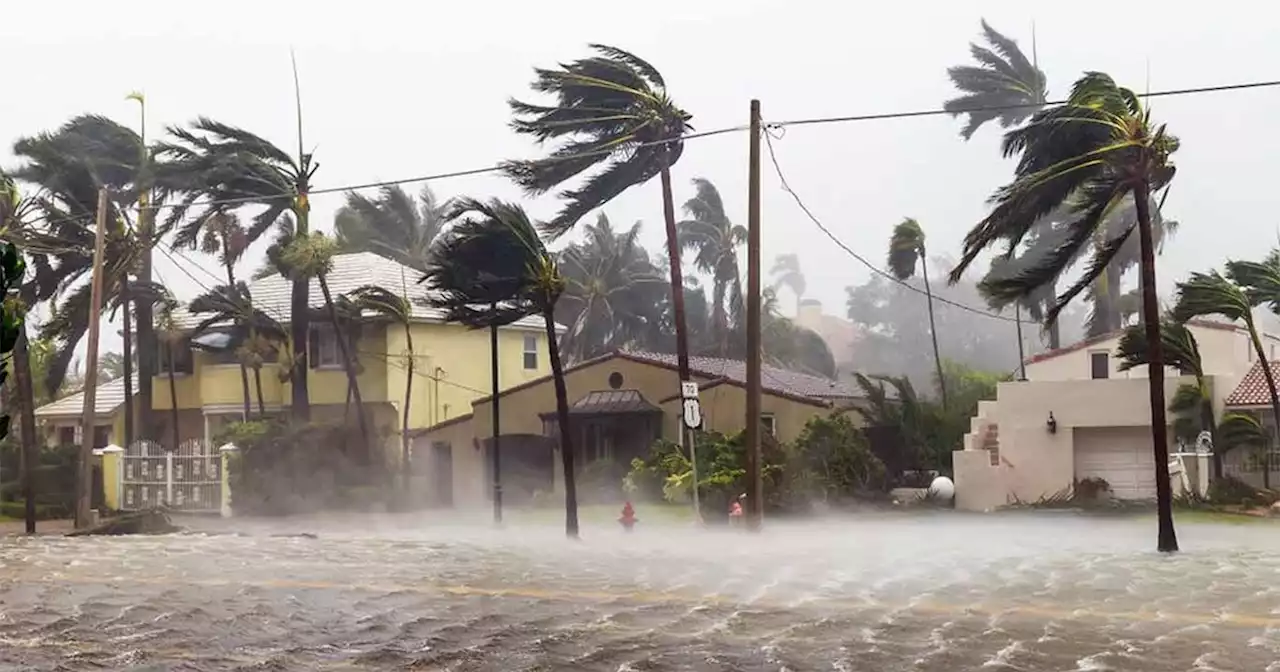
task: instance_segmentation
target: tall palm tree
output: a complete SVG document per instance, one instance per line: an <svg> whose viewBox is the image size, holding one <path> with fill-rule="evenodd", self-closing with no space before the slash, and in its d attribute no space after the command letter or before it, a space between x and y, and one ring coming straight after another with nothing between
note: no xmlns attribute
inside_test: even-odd
<svg viewBox="0 0 1280 672"><path fill-rule="evenodd" d="M247 234L237 215L232 212L219 212L211 215L205 225L199 248L204 253L217 257L225 270L226 276L227 288L238 288L234 268L235 263L243 255L248 245ZM245 398L244 416L246 420L250 417L249 406L249 385L247 364L242 360L240 364L240 375ZM244 296L248 296L247 285L244 289Z"/></svg>
<svg viewBox="0 0 1280 672"><path fill-rule="evenodd" d="M690 218L677 223L677 237L681 250L695 252L694 265L712 278L712 324L717 346L717 355L722 357L727 354L728 322L726 299L735 306L742 306L742 290L737 258L737 249L746 242L747 232L745 227L733 224L727 216L719 192L711 182L703 178L695 178L693 182L697 194L683 204L683 210Z"/></svg>
<svg viewBox="0 0 1280 672"><path fill-rule="evenodd" d="M1198 416L1199 426L1209 432L1214 446L1213 460L1214 478L1220 478L1222 474L1221 452L1224 447L1219 441L1211 391L1204 370L1197 342L1190 330L1181 323L1165 320L1160 325L1164 362L1165 366L1175 368L1184 374L1195 377L1195 385L1182 385L1170 405L1170 411L1177 414L1193 409ZM1123 371L1149 364L1149 352L1145 335L1145 328L1141 325L1134 325L1125 329L1118 345L1119 370Z"/></svg>
<svg viewBox="0 0 1280 672"><path fill-rule="evenodd" d="M773 279L772 288L776 291L784 286L789 288L796 296L798 307L803 298L807 288L806 279L802 271L798 255L793 253L779 254L775 259L771 272Z"/></svg>
<svg viewBox="0 0 1280 672"><path fill-rule="evenodd" d="M691 116L670 98L663 75L651 64L628 51L605 45L591 44L594 55L551 69L536 69L532 89L556 97L552 105L533 104L513 99L509 101L514 117L512 125L517 132L535 138L539 144L553 140L560 144L542 161L510 161L505 164L506 173L529 194L544 194L593 169L599 169L577 188L563 190L564 208L542 229L554 237L564 234L590 211L601 207L626 190L660 175L680 380L689 380L688 333L685 323L683 281L670 171L683 153L682 137L690 128Z"/></svg>
<svg viewBox="0 0 1280 672"><path fill-rule="evenodd" d="M188 338L175 319L174 313L180 304L170 293L164 292L157 301L156 321L159 340L164 346L163 351L166 361L170 395L170 410L172 450L176 451L180 443L179 411L176 381L176 353Z"/></svg>
<svg viewBox="0 0 1280 672"><path fill-rule="evenodd" d="M24 501L25 530L27 534L36 534L36 505L33 472L39 460L39 448L34 415L36 400L33 386L25 312L41 294L40 283L43 279L48 286L50 268L47 255L37 252L32 258L34 274L28 274L18 289L16 297L6 297L4 308L4 323L16 325L17 331L10 360L14 376L14 384L19 415L19 445L21 489ZM0 171L0 239L4 239L5 257L8 262L8 252L17 250L14 241L28 239L33 233L30 229L31 201L23 199L16 185L8 175ZM6 435L9 425L9 415L3 419ZM9 273L12 269L5 267L5 279L8 286ZM51 295L54 288L49 288L46 293ZM14 261L22 259L15 254Z"/></svg>
<svg viewBox="0 0 1280 672"><path fill-rule="evenodd" d="M1034 55L1029 61L1015 41L999 33L984 20L980 23L988 46L970 43L970 52L977 64L948 67L948 77L962 94L945 102L944 109L954 116L969 115L961 134L967 141L983 124L997 120L1004 129L1020 124L1043 107L1047 99L1046 77L1035 62Z"/></svg>
<svg viewBox="0 0 1280 672"><path fill-rule="evenodd" d="M372 252L418 270L423 270L432 243L442 230L449 204L438 199L428 184L424 185L418 195L417 202L399 185L383 187L374 199L354 191L346 192L346 204L335 214L335 233L339 247L344 252Z"/></svg>
<svg viewBox="0 0 1280 672"><path fill-rule="evenodd" d="M940 398L944 409L947 405L947 392L940 354L934 312L933 300L927 268L927 253L925 245L925 234L916 220L907 217L895 227L889 243L888 264L890 272L899 280L903 281L916 275L917 269L923 281L926 295L932 345L938 377Z"/></svg>
<svg viewBox="0 0 1280 672"><path fill-rule="evenodd" d="M280 262L292 277L307 280L316 279L323 295L326 310L341 354L348 383L348 393L352 396L357 407L357 416L362 436L365 442L365 458L372 458L376 445L358 382L356 361L350 350L346 330L339 317L334 298L329 287L327 277L333 266L332 258L337 250L336 242L321 232L296 235L281 254ZM298 316L293 314L292 319L296 322Z"/></svg>
<svg viewBox="0 0 1280 672"><path fill-rule="evenodd" d="M1245 281L1264 281L1265 265L1250 265L1245 262L1228 262L1225 277L1215 270L1208 273L1192 273L1188 280L1177 284L1177 301L1171 312L1175 320L1184 322L1192 318L1213 315L1220 315L1232 321L1243 321L1268 387L1274 418L1280 418L1280 395L1270 361L1253 316L1253 308L1266 300L1262 291L1246 289ZM1270 488L1271 459L1269 453L1263 473L1263 486Z"/></svg>
<svg viewBox="0 0 1280 672"><path fill-rule="evenodd" d="M172 209L166 224L176 225L187 217L185 224L176 228L173 247L195 247L206 228L219 222L222 215L241 206L261 208L244 231L245 245L251 244L271 228L288 220L298 235L309 235L309 193L311 180L318 166L312 155L302 150L301 121L299 109L299 147L296 158L265 139L246 130L201 117L192 122L189 128L170 127L171 141L160 143L157 153L168 162L163 183L166 187L184 194L178 206ZM307 382L307 343L309 328L309 277L291 277L290 328L294 354L291 374L292 413L300 422L310 420L310 406Z"/></svg>
<svg viewBox="0 0 1280 672"><path fill-rule="evenodd" d="M544 320L555 391L565 489L566 534L573 539L579 535L573 441L564 374L555 329L555 306L565 288L565 280L560 274L554 258L539 237L536 227L521 207L495 199L485 202L464 198L457 201L451 210L449 220L456 222L445 237L435 246L425 278L434 290L430 302L446 311L446 319L474 327L501 326L530 315L541 315Z"/></svg>
<svg viewBox="0 0 1280 672"><path fill-rule="evenodd" d="M1135 224L1094 251L1082 276L1064 292L1046 317L1052 322L1063 307L1100 277L1136 228L1139 233L1144 322L1150 351L1149 377L1158 510L1158 547L1161 552L1178 550L1171 510L1171 490L1167 472L1168 442L1163 385L1164 373L1155 278L1155 245L1150 208L1151 193L1169 183L1175 172L1169 156L1179 147L1177 139L1152 122L1150 112L1132 91L1118 86L1106 73L1089 72L1076 82L1067 103L1038 111L1026 125L1005 134L1004 154L1020 154L1014 181L995 192L991 213L966 235L962 258L949 277L955 283L981 252L1001 242L1013 250L1042 217L1067 204L1072 217L1061 247L1012 277L993 284L992 290L1001 298L1011 302L1054 279L1094 240L1107 215L1128 195L1136 205Z"/></svg>
<svg viewBox="0 0 1280 672"><path fill-rule="evenodd" d="M569 245L560 255L559 264L567 287L557 306L557 321L569 326L560 343L561 350L570 362L579 362L632 344L643 343L650 330L661 321L660 311L669 285L638 240L640 222L620 233L616 232L605 215L600 213L595 223L584 226L584 241Z"/></svg>
<svg viewBox="0 0 1280 672"><path fill-rule="evenodd" d="M406 342L407 355L406 378L401 426L401 465L402 491L406 498L406 505L411 482L410 409L413 379L416 371L416 357L414 349L412 329L412 307L405 288L402 294L398 294L379 286L364 285L351 292L350 297L356 308L362 313L372 313L403 329Z"/></svg>
<svg viewBox="0 0 1280 672"><path fill-rule="evenodd" d="M225 348L236 351L242 375L243 413L246 419L251 417L251 399L247 371L253 369L260 418L266 415L261 380L261 368L266 355L262 350L271 342L286 339L285 330L276 320L254 306L249 287L243 281L232 285L219 285L192 300L188 307L191 314L204 316L189 335L193 340L213 331L223 332L229 338Z"/></svg>

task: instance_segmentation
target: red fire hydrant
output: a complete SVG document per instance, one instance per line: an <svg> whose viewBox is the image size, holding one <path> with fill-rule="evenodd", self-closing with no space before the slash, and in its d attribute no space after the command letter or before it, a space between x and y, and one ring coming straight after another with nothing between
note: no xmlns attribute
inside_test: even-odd
<svg viewBox="0 0 1280 672"><path fill-rule="evenodd" d="M625 503L618 521L627 532L631 532L638 520L635 516L634 508L629 500Z"/></svg>

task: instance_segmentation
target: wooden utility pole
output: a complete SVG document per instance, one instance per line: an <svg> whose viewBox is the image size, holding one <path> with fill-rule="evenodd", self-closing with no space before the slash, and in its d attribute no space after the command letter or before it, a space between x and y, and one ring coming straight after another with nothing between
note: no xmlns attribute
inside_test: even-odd
<svg viewBox="0 0 1280 672"><path fill-rule="evenodd" d="M93 489L92 455L94 447L94 437L99 331L103 286L103 263L107 209L107 193L105 188L100 188L98 198L94 252L91 285L91 304L88 319L88 339L85 359L86 367L84 378L83 409L81 424L81 445L77 486L77 502L75 514L75 528L82 529L91 526L91 500Z"/></svg>
<svg viewBox="0 0 1280 672"><path fill-rule="evenodd" d="M747 263L748 269L746 319L747 334L746 379L746 410L745 435L747 459L746 471L748 492L746 513L748 528L757 531L761 528L763 513L763 492L761 472L761 303L760 196L761 124L760 101L753 99L750 104Z"/></svg>

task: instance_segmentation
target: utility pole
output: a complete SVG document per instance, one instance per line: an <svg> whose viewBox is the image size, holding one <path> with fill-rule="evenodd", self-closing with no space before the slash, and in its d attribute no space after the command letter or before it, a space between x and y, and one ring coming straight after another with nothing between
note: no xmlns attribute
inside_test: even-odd
<svg viewBox="0 0 1280 672"><path fill-rule="evenodd" d="M81 445L77 486L77 504L75 514L75 527L81 530L91 525L91 499L93 488L92 454L94 447L94 437L99 331L103 285L103 263L107 209L107 193L105 188L100 188L98 198L91 290L91 303L89 315L87 351L85 357L86 367L84 379L83 408L81 423Z"/></svg>
<svg viewBox="0 0 1280 672"><path fill-rule="evenodd" d="M498 325L490 325L492 395L491 410L492 414L491 423L492 428L491 457L493 476L493 517L495 525L502 525L502 498L500 436L501 429L500 420L500 398L499 357L498 353L499 343ZM568 428L560 428L561 433ZM496 311L496 303L492 308Z"/></svg>
<svg viewBox="0 0 1280 672"><path fill-rule="evenodd" d="M761 117L759 100L753 99L750 104L747 263L748 269L746 319L747 334L746 373L746 421L745 425L747 494L747 527L756 532L761 528L763 509L761 463L761 280L760 203Z"/></svg>

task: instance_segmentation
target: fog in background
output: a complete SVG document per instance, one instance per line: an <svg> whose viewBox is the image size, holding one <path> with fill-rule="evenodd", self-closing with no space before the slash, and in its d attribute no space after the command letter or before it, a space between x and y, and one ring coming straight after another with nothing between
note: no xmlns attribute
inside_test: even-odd
<svg viewBox="0 0 1280 672"><path fill-rule="evenodd" d="M321 164L313 184L319 189L478 168L506 158L539 156L541 151L508 129L507 96L528 97L532 69L583 56L588 42L605 42L633 51L655 64L699 131L746 124L749 98L761 98L765 121L939 108L953 93L945 68L969 61L968 43L978 39L981 17L1030 51L1034 23L1039 66L1047 73L1051 99L1060 99L1083 70L1104 70L1135 91L1174 89L1280 78L1272 17L1257 1L1152 6L1106 2L902 2L876 5L873 12L854 4L749 0L651 1L640 12L631 6L590 1L410 3L369 0L355 5L231 0L214 5L146 0L112 2L10 0L0 30L0 51L11 68L0 128L0 163L11 163L14 138L54 128L75 114L93 112L136 126L137 105L124 97L132 90L146 91L150 141L165 127L204 115L247 128L292 151L296 146L290 46L296 50L302 84L306 146ZM891 227L905 216L916 217L929 235L930 254L955 256L963 234L985 214L985 198L1011 175L1011 164L999 157L999 129L987 126L966 144L958 135L962 121L940 116L789 128L774 144L787 179L811 209L847 245L881 267ZM1259 256L1278 239L1272 218L1273 178L1263 163L1280 153L1280 139L1271 132L1280 89L1258 90L1156 99L1153 113L1182 139L1178 174L1164 213L1183 224L1158 263L1162 295L1189 272L1219 265L1228 258ZM778 253L799 253L808 281L808 296L822 301L828 312L845 316L846 287L866 283L870 272L823 236L784 192L766 156L762 203L765 270ZM747 135L738 133L690 141L673 174L677 204L692 196L691 178L706 177L718 186L735 221L746 224ZM663 238L657 180L627 192L605 209L618 226L642 219L646 245L655 250ZM433 182L437 195L522 198L517 188L493 174ZM185 300L204 290L164 255L156 254L157 276ZM314 196L312 226L330 232L340 193ZM259 242L239 264L242 278L262 264L266 242ZM550 216L558 205L551 195L528 203L535 216ZM115 330L104 336L104 349L121 348ZM783 312L794 312L794 296L782 291ZM202 284L214 284L211 276L187 267ZM215 273L212 258L187 253Z"/></svg>

